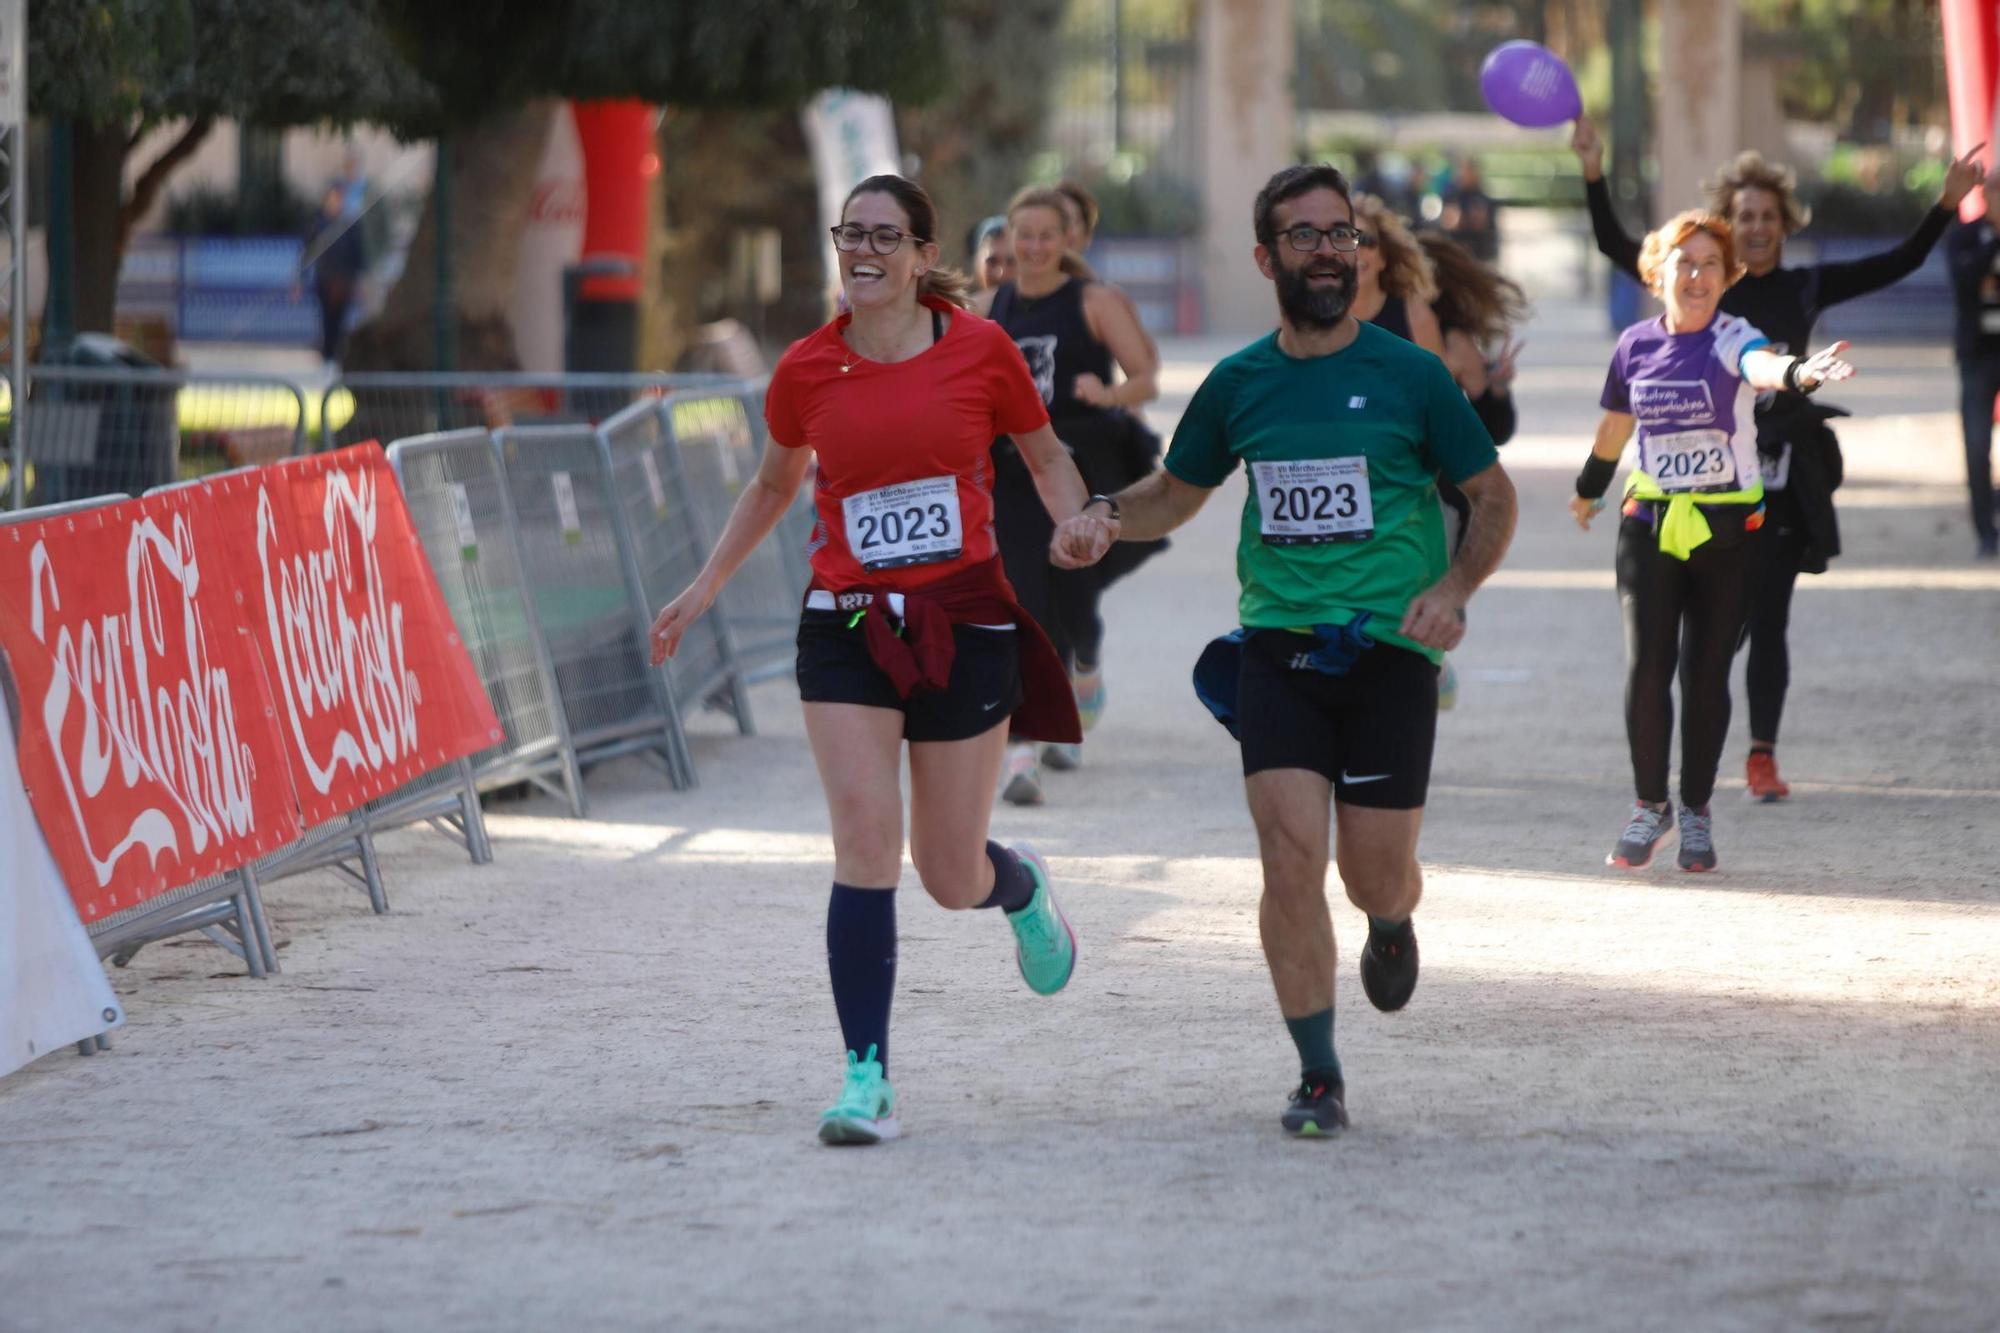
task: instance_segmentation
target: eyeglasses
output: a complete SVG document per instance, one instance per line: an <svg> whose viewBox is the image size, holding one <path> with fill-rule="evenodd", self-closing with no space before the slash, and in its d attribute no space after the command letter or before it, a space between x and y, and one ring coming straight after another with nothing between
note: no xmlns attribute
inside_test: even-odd
<svg viewBox="0 0 2000 1333"><path fill-rule="evenodd" d="M872 253L885 256L893 254L905 240L921 240L912 234L891 226L881 226L870 229L856 224L842 224L830 229L836 248L845 253L859 252L865 240Z"/></svg>
<svg viewBox="0 0 2000 1333"><path fill-rule="evenodd" d="M1372 246L1376 243L1375 238L1348 224L1337 224L1333 227L1324 229L1302 224L1287 229L1282 233L1290 248L1299 252L1310 253L1318 250L1321 237L1327 238L1336 253L1353 253L1364 245Z"/></svg>

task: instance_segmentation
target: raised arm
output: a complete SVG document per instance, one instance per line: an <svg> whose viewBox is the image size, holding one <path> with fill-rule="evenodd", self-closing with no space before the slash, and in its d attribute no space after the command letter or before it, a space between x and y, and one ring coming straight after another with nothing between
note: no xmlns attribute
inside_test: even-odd
<svg viewBox="0 0 2000 1333"><path fill-rule="evenodd" d="M1608 186L1603 175L1603 149L1594 126L1588 117L1579 117L1575 123L1571 145L1578 157L1582 169L1594 240L1597 248L1614 266L1635 280L1639 280L1638 263L1641 243L1625 232L1613 208Z"/></svg>
<svg viewBox="0 0 2000 1333"><path fill-rule="evenodd" d="M1890 286L1920 267L1945 231L1965 196L1984 181L1985 171L1975 156L1985 147L1983 143L1949 164L1939 199L1912 234L1893 248L1854 260L1816 265L1817 304L1823 308Z"/></svg>

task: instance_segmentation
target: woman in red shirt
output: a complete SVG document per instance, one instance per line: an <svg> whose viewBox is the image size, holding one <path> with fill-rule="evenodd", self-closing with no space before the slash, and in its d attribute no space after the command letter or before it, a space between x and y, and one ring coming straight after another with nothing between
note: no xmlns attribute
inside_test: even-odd
<svg viewBox="0 0 2000 1333"><path fill-rule="evenodd" d="M1018 966L1030 987L1042 995L1060 991L1073 971L1076 939L1051 894L1047 866L1033 850L1002 847L985 836L1009 731L1029 739L1073 743L1081 737L1067 675L1046 636L1018 604L996 557L989 448L996 435L1014 437L1056 526L1050 553L1077 565L1098 560L1118 535L1115 503L1088 495L1015 344L998 326L967 311L963 277L939 267L936 208L918 185L883 174L853 188L834 236L848 312L792 346L775 369L766 396L771 443L697 580L661 612L652 629L654 660L664 660L746 557L789 510L810 460L817 459L811 589L801 618L797 672L808 734L829 804L836 864L826 929L832 988L848 1054L844 1089L819 1122L824 1143L876 1143L898 1131L887 1071L887 1028L896 957L894 893L902 869L901 747L910 746L910 852L925 890L946 909L1002 907L1016 937Z"/></svg>

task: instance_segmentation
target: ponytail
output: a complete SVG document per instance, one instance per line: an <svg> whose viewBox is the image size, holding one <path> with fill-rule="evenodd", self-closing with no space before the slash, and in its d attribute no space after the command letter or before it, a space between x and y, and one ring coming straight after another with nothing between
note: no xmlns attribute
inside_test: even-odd
<svg viewBox="0 0 2000 1333"><path fill-rule="evenodd" d="M970 309L972 304L969 281L964 273L954 268L932 267L918 280L917 293L919 301L929 298L941 299L960 309Z"/></svg>

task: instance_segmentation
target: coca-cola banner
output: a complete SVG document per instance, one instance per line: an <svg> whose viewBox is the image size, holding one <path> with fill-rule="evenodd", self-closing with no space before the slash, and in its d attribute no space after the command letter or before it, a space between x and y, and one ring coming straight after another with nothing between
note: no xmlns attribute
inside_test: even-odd
<svg viewBox="0 0 2000 1333"><path fill-rule="evenodd" d="M88 511L0 527L0 641L20 700L20 769L42 828L84 922L95 921L171 889L241 865L298 837L301 827L277 720L234 576L243 556L225 542L210 494L192 488Z"/></svg>
<svg viewBox="0 0 2000 1333"><path fill-rule="evenodd" d="M437 768L502 741L503 733L442 599L383 450L374 442L226 476L210 483L251 626L262 658L304 820L310 828Z"/></svg>

